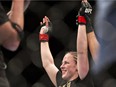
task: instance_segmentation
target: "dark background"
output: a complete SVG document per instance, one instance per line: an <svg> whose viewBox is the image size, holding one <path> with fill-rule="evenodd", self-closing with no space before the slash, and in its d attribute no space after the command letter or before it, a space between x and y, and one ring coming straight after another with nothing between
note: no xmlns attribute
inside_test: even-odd
<svg viewBox="0 0 116 87"><path fill-rule="evenodd" d="M8 65L8 66L7 70L6 70L9 81L10 81L11 87L54 87L50 81L45 71L42 66L41 62L40 49L40 45L38 37L38 35L40 28L40 23L45 15L49 17L53 24L53 28L50 34L50 38L49 42L50 48L52 53L57 67L59 68L61 61L66 51L72 50L76 51L76 37L77 27L75 23L77 13L81 4L81 1L79 0L71 1L73 0L62 1L64 0L50 1L43 1L37 0L31 2L28 9L26 10L25 15L25 24L24 28L25 36L21 43L21 44L16 52L12 52L7 50L3 48L2 47L5 58L5 60ZM11 1L2 1L2 3L7 13L10 8L11 4ZM108 71L108 72L112 77L116 78L115 71L116 73L116 68L115 70L114 65L110 65L112 66ZM92 5L93 9L93 13L92 17L94 21L96 2L92 0L90 0L90 4ZM91 60L91 56L89 54L90 58Z"/></svg>

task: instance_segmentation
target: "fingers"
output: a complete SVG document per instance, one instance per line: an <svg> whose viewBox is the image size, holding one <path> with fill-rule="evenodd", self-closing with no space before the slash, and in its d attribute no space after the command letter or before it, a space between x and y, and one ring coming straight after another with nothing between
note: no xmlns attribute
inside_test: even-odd
<svg viewBox="0 0 116 87"><path fill-rule="evenodd" d="M44 23L40 22L40 26L41 25Z"/></svg>
<svg viewBox="0 0 116 87"><path fill-rule="evenodd" d="M40 22L40 26L41 25L45 23L45 24L48 28L48 22L50 22L49 18L46 16L44 17L42 22Z"/></svg>
<svg viewBox="0 0 116 87"><path fill-rule="evenodd" d="M82 1L81 5L83 6L81 7L92 8L89 2L88 1L86 2L87 1Z"/></svg>
<svg viewBox="0 0 116 87"><path fill-rule="evenodd" d="M49 25L50 20L49 19L46 15L45 18L47 28Z"/></svg>
<svg viewBox="0 0 116 87"><path fill-rule="evenodd" d="M43 23L47 22L45 20L45 16L43 19Z"/></svg>
<svg viewBox="0 0 116 87"><path fill-rule="evenodd" d="M48 28L48 17L47 16L43 17L45 18L46 25Z"/></svg>

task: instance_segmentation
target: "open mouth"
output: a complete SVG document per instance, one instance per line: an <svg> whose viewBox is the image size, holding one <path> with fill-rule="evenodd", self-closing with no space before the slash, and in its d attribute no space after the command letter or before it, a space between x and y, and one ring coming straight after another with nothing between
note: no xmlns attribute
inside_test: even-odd
<svg viewBox="0 0 116 87"><path fill-rule="evenodd" d="M62 74L66 74L64 73L68 70L62 70Z"/></svg>

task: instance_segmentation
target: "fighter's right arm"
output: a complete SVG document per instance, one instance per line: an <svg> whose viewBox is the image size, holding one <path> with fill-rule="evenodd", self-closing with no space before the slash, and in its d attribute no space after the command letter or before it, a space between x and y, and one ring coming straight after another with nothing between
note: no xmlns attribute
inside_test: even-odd
<svg viewBox="0 0 116 87"><path fill-rule="evenodd" d="M40 39L41 45L40 43L41 47L41 57L43 66L51 80L56 87L56 75L59 70L58 69L55 65L54 62L53 57L50 51L48 40L48 36L49 37L47 33L46 35L46 29L42 28L41 27L40 34ZM48 27L48 21L49 21L48 17L45 16L43 19L43 23L41 22L42 25L44 22L46 25L44 26Z"/></svg>

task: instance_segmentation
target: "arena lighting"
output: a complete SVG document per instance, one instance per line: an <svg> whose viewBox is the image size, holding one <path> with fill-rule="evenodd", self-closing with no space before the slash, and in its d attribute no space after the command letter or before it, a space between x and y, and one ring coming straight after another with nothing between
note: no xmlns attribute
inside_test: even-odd
<svg viewBox="0 0 116 87"><path fill-rule="evenodd" d="M97 59L96 64L94 68L95 72L98 72L109 69L112 64L115 63L116 59L116 53L115 55L116 51L115 49L116 47L116 30L115 21L114 21L116 18L115 4L116 2L113 0L110 1L106 0L98 0L97 5L97 10L95 20L96 35L98 36L98 39L100 43L100 49L98 54L98 58L97 56L98 60Z"/></svg>

